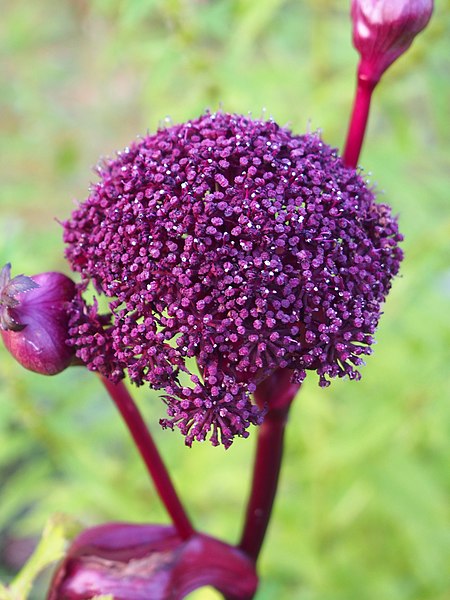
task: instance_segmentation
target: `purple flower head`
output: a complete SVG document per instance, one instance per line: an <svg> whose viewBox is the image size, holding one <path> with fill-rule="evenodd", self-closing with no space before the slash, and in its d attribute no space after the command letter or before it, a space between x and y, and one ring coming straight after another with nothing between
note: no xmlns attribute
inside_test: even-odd
<svg viewBox="0 0 450 600"><path fill-rule="evenodd" d="M254 563L240 551L214 538L198 533L185 540L180 539L173 527L158 525L142 525L122 523L110 523L89 529L81 533L70 547L66 556L55 573L47 600L84 600L100 594L111 594L115 600L180 600L196 589L209 585L214 587L228 598L236 600L253 597L258 584Z"/></svg>
<svg viewBox="0 0 450 600"><path fill-rule="evenodd" d="M264 412L250 400L258 384L279 369L290 369L296 382L303 380L306 370L316 370L323 387L334 377L360 378L356 368L370 351L382 304L403 256L398 244L402 239L389 207L375 202L374 194L355 170L344 166L340 157L315 134L298 136L270 121L264 122L237 115L208 113L195 120L144 137L98 168L100 180L63 228L68 257L73 269L82 274L81 293L91 281L98 293L109 298L110 322L98 314L96 304L74 312L71 324L71 342L86 365L115 381L127 374L138 385L148 382L154 389L163 389L169 413L162 426L179 426L189 446L194 439L204 440L210 432L213 444L229 445L235 435L247 437L249 424L260 424Z"/></svg>
<svg viewBox="0 0 450 600"><path fill-rule="evenodd" d="M66 344L68 333L68 305L74 298L76 291L75 283L63 274L54 272L42 273L30 277L19 275L11 279L11 264L6 264L0 272L0 331L5 345L9 351L21 365L32 371L47 375L57 374L69 366L74 358L74 349Z"/></svg>
<svg viewBox="0 0 450 600"><path fill-rule="evenodd" d="M359 69L360 76L372 82L377 82L386 69L409 48L417 34L425 28L431 17L433 10L433 0L352 0L351 12L353 23L353 44L362 57Z"/></svg>

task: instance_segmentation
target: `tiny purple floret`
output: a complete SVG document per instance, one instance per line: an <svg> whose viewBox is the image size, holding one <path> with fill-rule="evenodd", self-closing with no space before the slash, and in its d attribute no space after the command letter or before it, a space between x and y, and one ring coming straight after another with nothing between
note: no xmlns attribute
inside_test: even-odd
<svg viewBox="0 0 450 600"><path fill-rule="evenodd" d="M99 314L96 303L73 312L69 337L78 357L90 368L115 381L128 374L132 382L163 390L169 416L161 423L166 427L179 426L189 445L210 435L211 443L229 445L235 435L247 437L249 424L260 424L264 413L251 399L257 385L279 368L292 370L294 382L302 381L308 369L318 372L320 385L326 386L332 377L360 378L357 368L370 351L381 308L403 255L398 245L402 238L388 205L376 203L374 194L357 171L345 166L335 150L324 143L318 134L297 135L273 122L225 113L207 113L197 119L147 135L98 168L100 180L64 225L65 251L73 269L81 273L80 295L91 282L98 293L109 298L110 320Z"/></svg>

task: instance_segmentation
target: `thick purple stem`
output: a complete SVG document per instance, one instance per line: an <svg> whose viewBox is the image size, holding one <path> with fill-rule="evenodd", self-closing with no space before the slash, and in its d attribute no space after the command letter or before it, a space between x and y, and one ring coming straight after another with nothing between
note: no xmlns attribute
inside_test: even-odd
<svg viewBox="0 0 450 600"><path fill-rule="evenodd" d="M166 468L142 416L123 382L115 384L101 376L103 384L120 412L152 479L159 496L167 510L179 535L183 539L187 539L193 535L195 531L182 505Z"/></svg>
<svg viewBox="0 0 450 600"><path fill-rule="evenodd" d="M356 92L345 147L343 154L343 159L346 166L356 168L359 158L367 125L372 93L378 81L369 80L360 74L358 74Z"/></svg>
<svg viewBox="0 0 450 600"><path fill-rule="evenodd" d="M260 384L255 394L256 401L260 404L267 404L269 408L263 423L259 429L251 492L249 498L244 526L239 548L256 562L262 546L270 519L277 488L283 453L284 434L290 405L300 386L289 382L293 373L285 369L279 371Z"/></svg>
<svg viewBox="0 0 450 600"><path fill-rule="evenodd" d="M244 529L239 547L247 555L256 562L263 543L270 518L277 487L283 452L283 441L288 412L288 408L281 411L269 411L259 430L251 494L248 505Z"/></svg>

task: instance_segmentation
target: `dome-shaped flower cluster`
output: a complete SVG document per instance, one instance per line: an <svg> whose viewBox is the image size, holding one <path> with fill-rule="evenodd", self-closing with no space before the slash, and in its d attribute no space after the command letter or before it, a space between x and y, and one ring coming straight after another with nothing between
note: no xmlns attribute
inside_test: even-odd
<svg viewBox="0 0 450 600"><path fill-rule="evenodd" d="M248 425L260 423L263 413L250 399L256 385L280 367L292 370L294 379L301 382L307 370L316 370L324 387L333 376L359 378L356 367L362 363L362 355L369 354L382 303L397 272L402 255L397 243L402 239L389 207L375 202L374 194L355 170L344 166L340 157L315 134L297 136L272 121L264 122L237 115L207 113L198 119L162 130L135 143L97 169L101 179L63 227L68 257L73 269L82 274L81 292L91 281L98 293L109 297L110 321L99 315L96 305L73 313L70 334L79 359L113 380L128 374L133 382L164 390L169 416L162 425L180 427L188 444L211 433L211 442L229 445L235 435L246 436Z"/></svg>

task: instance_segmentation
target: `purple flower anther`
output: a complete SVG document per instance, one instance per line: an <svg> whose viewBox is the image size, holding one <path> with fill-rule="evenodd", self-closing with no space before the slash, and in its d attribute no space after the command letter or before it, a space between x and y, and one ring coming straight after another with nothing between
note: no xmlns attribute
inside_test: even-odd
<svg viewBox="0 0 450 600"><path fill-rule="evenodd" d="M359 72L360 76L375 84L387 68L409 48L417 34L425 28L431 17L433 10L433 0L352 0L353 42L361 57Z"/></svg>
<svg viewBox="0 0 450 600"><path fill-rule="evenodd" d="M100 180L64 226L65 251L73 269L82 274L81 292L91 281L98 293L109 298L111 321L103 324L95 304L73 313L69 340L87 366L116 381L127 374L138 385L148 382L154 389L163 389L169 417L162 421L163 427L179 426L189 445L210 435L212 443L230 445L234 436L246 436L249 425L261 423L264 412L250 399L258 384L278 369L291 369L295 383L302 382L307 370L317 371L323 387L334 377L360 378L357 368L370 350L383 303L403 255L398 245L402 238L388 206L376 203L373 192L354 169L345 167L340 157L315 134L298 136L270 121L265 122L238 115L208 113L195 120L158 131L155 135L146 136L98 168Z"/></svg>
<svg viewBox="0 0 450 600"><path fill-rule="evenodd" d="M31 277L19 275L11 279L11 264L6 264L0 272L0 331L5 345L9 351L21 365L30 370L47 375L57 374L69 366L74 358L74 349L66 344L68 333L68 306L75 296L76 288L73 281L62 273L51 272L38 274Z"/></svg>

